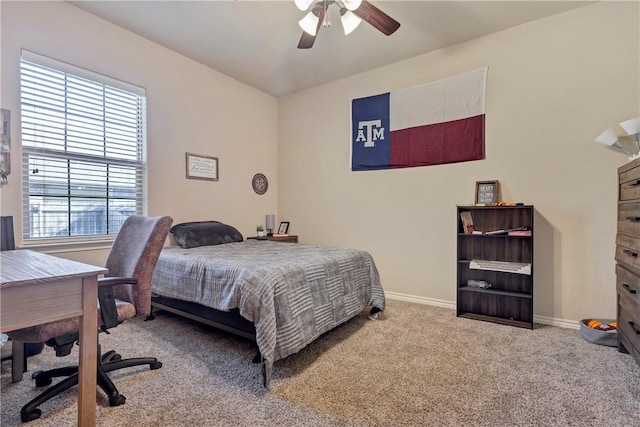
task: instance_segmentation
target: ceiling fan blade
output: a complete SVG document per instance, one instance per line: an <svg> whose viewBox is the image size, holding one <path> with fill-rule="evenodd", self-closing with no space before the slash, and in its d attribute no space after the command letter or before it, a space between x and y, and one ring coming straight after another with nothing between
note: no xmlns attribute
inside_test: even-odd
<svg viewBox="0 0 640 427"><path fill-rule="evenodd" d="M307 49L312 47L315 41L316 37L309 34L304 31L303 31L299 42L297 47L300 49Z"/></svg>
<svg viewBox="0 0 640 427"><path fill-rule="evenodd" d="M315 40L320 29L323 24L324 19L327 5L322 3L317 6L318 20L316 28L316 34L317 35L313 36L303 31L300 40L298 44L298 49L306 49L311 48L314 44Z"/></svg>
<svg viewBox="0 0 640 427"><path fill-rule="evenodd" d="M383 33L388 36L392 34L400 27L400 23L388 15L366 0L363 0L361 4L353 13Z"/></svg>

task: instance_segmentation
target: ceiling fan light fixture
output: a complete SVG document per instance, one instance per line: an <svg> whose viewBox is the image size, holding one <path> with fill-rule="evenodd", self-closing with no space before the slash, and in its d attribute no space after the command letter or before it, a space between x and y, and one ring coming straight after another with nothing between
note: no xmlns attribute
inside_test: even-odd
<svg viewBox="0 0 640 427"><path fill-rule="evenodd" d="M347 35L354 31L362 21L360 18L350 11L345 9L341 16L341 20L343 27L345 35Z"/></svg>
<svg viewBox="0 0 640 427"><path fill-rule="evenodd" d="M608 128L599 135L594 141L598 143L607 146L615 146L619 141L619 140L612 128Z"/></svg>
<svg viewBox="0 0 640 427"><path fill-rule="evenodd" d="M619 124L622 129L630 136L635 139L640 135L640 118L633 118L620 123Z"/></svg>
<svg viewBox="0 0 640 427"><path fill-rule="evenodd" d="M308 9L308 8L314 0L294 0L295 5L301 10L304 11Z"/></svg>
<svg viewBox="0 0 640 427"><path fill-rule="evenodd" d="M324 28L331 26L330 17L330 6L335 4L339 11L341 20L345 35L347 35L354 31L363 20L385 35L388 36L392 34L400 27L400 23L388 15L368 1L360 0L294 0L300 8L307 7L312 4L311 11L307 15L298 22L303 31L298 46L299 49L308 49L313 47L317 34L321 26Z"/></svg>
<svg viewBox="0 0 640 427"><path fill-rule="evenodd" d="M307 15L298 22L299 26L307 33L312 36L316 36L317 28L319 19L311 10Z"/></svg>
<svg viewBox="0 0 640 427"><path fill-rule="evenodd" d="M353 11L359 8L362 2L362 0L342 0L345 6L349 11ZM297 1L295 2L299 1L301 0L295 0Z"/></svg>

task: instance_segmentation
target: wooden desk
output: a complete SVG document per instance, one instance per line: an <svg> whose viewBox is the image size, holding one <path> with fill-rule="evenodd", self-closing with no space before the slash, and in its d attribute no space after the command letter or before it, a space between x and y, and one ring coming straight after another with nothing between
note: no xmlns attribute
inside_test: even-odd
<svg viewBox="0 0 640 427"><path fill-rule="evenodd" d="M96 417L96 391L98 331L97 290L97 276L108 271L103 268L64 259L29 250L0 251L0 332L6 333L14 330L68 318L81 317L80 338L78 397L78 426L94 426Z"/></svg>

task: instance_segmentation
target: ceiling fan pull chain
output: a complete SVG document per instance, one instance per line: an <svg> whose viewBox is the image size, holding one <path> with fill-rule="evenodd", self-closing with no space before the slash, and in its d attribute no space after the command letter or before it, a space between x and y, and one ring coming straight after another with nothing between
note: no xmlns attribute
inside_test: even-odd
<svg viewBox="0 0 640 427"><path fill-rule="evenodd" d="M328 28L331 27L330 16L329 18L328 7L329 3L325 3L324 6L325 11L323 19L323 26L324 28Z"/></svg>

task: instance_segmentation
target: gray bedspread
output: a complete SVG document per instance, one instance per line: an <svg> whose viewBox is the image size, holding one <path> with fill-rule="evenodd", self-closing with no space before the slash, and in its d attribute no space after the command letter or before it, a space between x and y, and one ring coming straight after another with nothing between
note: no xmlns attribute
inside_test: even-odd
<svg viewBox="0 0 640 427"><path fill-rule="evenodd" d="M369 306L384 310L385 297L374 261L368 252L360 250L266 241L249 240L241 242L185 249L171 247L162 251L153 276L153 291L155 295L195 302L222 311L238 308L242 316L255 324L257 345L265 361L264 369L265 385L269 386L273 362L299 351L322 334L352 318Z"/></svg>

